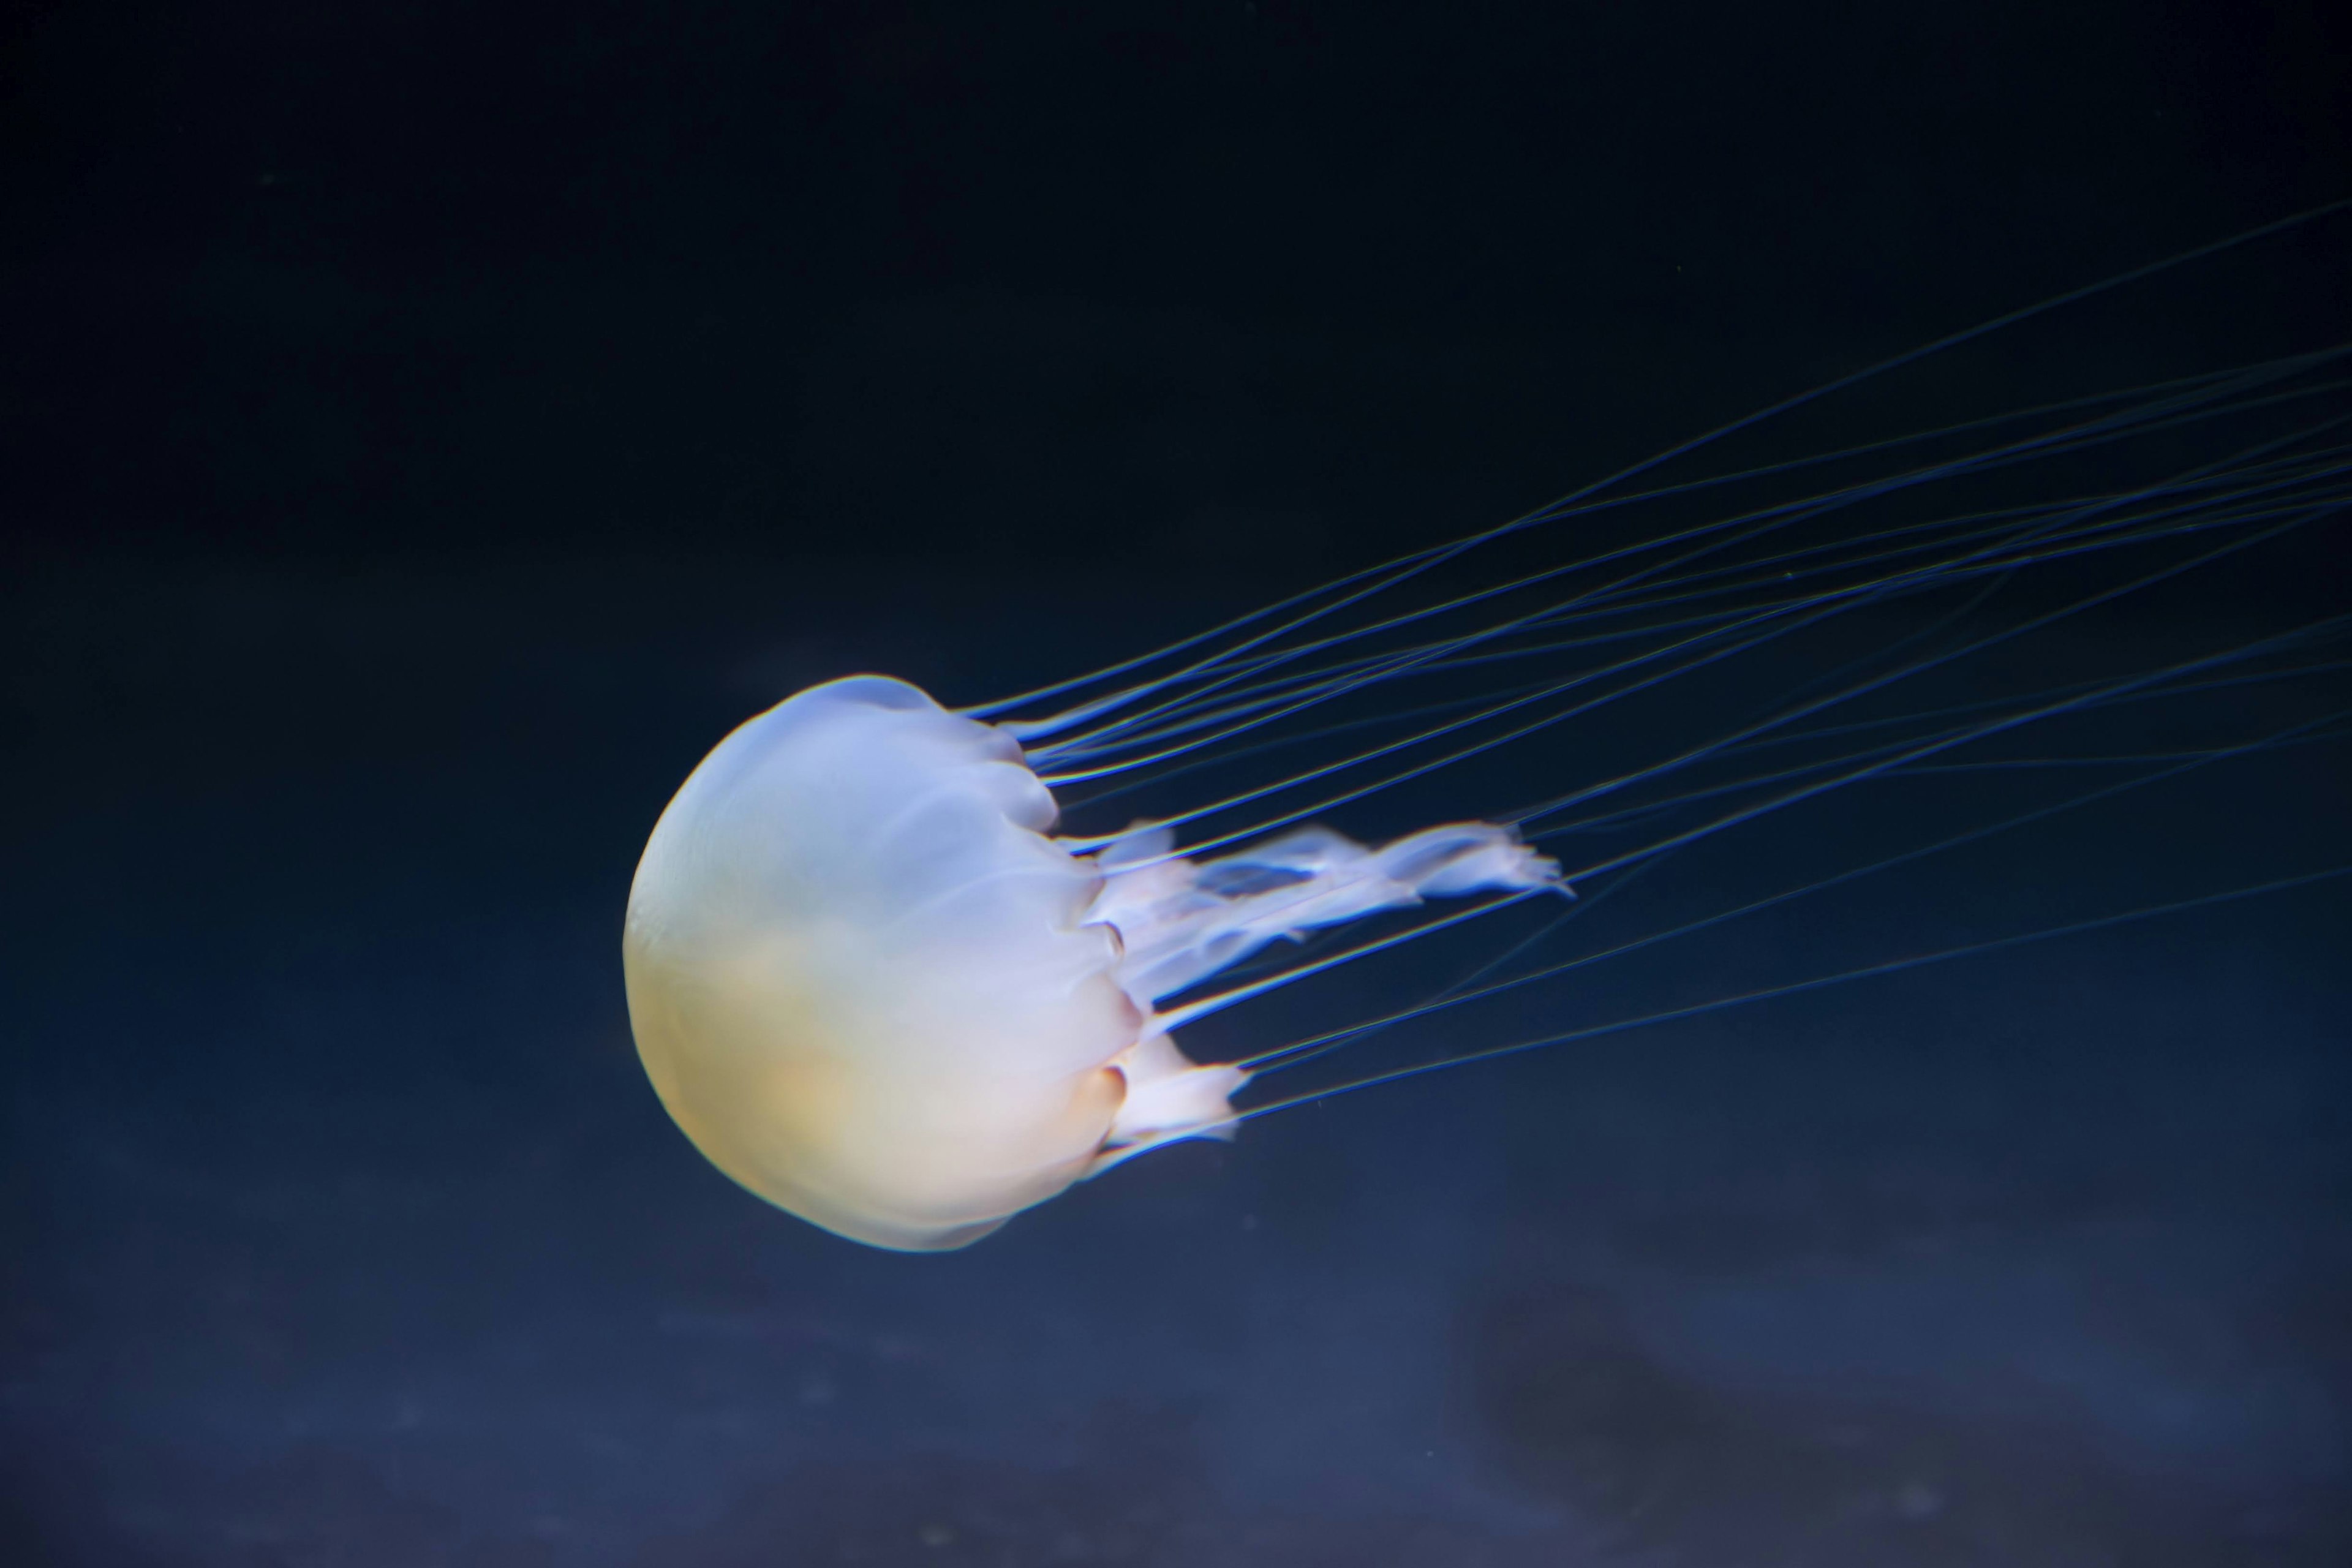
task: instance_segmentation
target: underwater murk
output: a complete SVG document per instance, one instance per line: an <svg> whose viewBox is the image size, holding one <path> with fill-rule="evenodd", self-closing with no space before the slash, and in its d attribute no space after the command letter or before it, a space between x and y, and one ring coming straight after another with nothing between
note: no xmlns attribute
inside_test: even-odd
<svg viewBox="0 0 2352 1568"><path fill-rule="evenodd" d="M2334 1568L2352 1559L2352 281L2344 23L2311 0L1797 7L1248 4L469 5L43 6L0 25L0 342L1 1039L14 1047L0 1179L0 1568Z"/></svg>

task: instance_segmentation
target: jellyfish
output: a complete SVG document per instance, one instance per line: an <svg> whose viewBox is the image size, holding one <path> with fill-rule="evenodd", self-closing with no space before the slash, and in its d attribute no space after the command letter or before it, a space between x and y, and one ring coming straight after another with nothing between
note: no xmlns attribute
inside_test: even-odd
<svg viewBox="0 0 2352 1568"><path fill-rule="evenodd" d="M2063 719L2326 674L2351 616L2329 616L2084 679L1936 694L1937 675L2018 647L2038 631L2339 517L2352 501L2341 345L2273 357L1672 479L1669 468L1763 421L2035 315L2336 210L2326 207L2071 292L1861 371L1697 437L1498 527L1352 573L1150 652L1011 698L953 709L908 681L868 673L810 687L740 725L694 769L653 827L628 897L622 959L639 1058L669 1116L714 1166L760 1198L845 1238L897 1251L952 1250L1141 1152L1192 1138L1231 1139L1241 1121L1312 1097L1236 1107L1244 1088L1404 1022L1436 1016L2225 760L2340 737L2352 712L2333 710L2189 744L2116 754L2018 755L2014 744ZM1688 847L1835 792L1937 770L2087 771L2091 784L1633 942L1557 960L1539 945L1576 914ZM1812 681L1767 697L1744 721L1662 735L1647 758L1569 780L1533 801L1366 844L1323 825L1339 808L1514 751L1556 759L1561 737L1630 710L1672 715L1680 694L1759 653L1876 616L1899 629L1849 637ZM1530 904L1551 911L1522 940L1424 1001L1233 1061L1192 1060L1175 1037L1189 1023L1299 981ZM2343 874L2335 868L1799 981L1772 994ZM1337 1086L1347 1090L1595 1033L1591 1026L1496 1043ZM1104 816L1140 792L1164 807L1122 822ZM2029 579L2056 584L2017 608L1992 610ZM1071 832L1073 810L1104 820L1099 831ZM1601 847L1570 865L1553 846Z"/></svg>

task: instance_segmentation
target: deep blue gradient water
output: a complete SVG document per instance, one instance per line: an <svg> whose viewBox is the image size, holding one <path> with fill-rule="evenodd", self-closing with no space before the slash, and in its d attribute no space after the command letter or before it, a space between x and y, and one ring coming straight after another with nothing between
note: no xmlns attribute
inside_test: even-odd
<svg viewBox="0 0 2352 1568"><path fill-rule="evenodd" d="M0 1037L7 1066L0 1273L0 1562L68 1568L731 1568L757 1563L1280 1565L2310 1565L2352 1559L2352 910L2343 881L1657 1026L1331 1099L1135 1162L957 1255L904 1258L837 1242L733 1189L669 1125L634 1058L620 988L618 924L635 854L676 784L730 725L811 680L879 668L970 701L1081 669L1340 570L1500 521L1672 440L1967 322L2352 190L2346 34L2329 8L2211 5L1415 9L1297 5L780 6L34 8L6 25L8 222L0 223ZM1328 1058L1311 1083L2352 860L2352 774L2341 740L2194 775ZM2343 220L1938 363L1740 447L1746 460L2352 338ZM1874 785L1726 837L1581 915L1559 941L1603 945L1872 858L2051 786L2013 779ZM2342 527L2091 616L1943 689L2055 684L2335 613L2352 598ZM1679 706L1612 718L1339 815L1366 837L1522 802L1821 677L1828 654L1792 645ZM1528 930L1511 915L1209 1020L1188 1042L1240 1056L1422 997ZM2185 719L2103 719L2084 743L2180 745L2352 705L2342 671Z"/></svg>

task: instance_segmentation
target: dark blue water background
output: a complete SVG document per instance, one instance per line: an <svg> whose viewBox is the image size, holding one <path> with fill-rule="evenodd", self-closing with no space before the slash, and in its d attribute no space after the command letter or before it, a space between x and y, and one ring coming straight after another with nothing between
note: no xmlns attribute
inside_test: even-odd
<svg viewBox="0 0 2352 1568"><path fill-rule="evenodd" d="M668 1125L633 1058L616 954L634 857L675 784L729 725L809 680L874 668L968 700L1088 665L1383 552L1486 524L1727 416L1994 311L2347 190L2344 31L2317 9L2179 5L1376 10L1351 7L824 8L89 7L14 22L9 324L2 1037L8 1052L0 1450L7 1562L119 1565L777 1564L2331 1563L2352 1550L2352 1077L2341 883L1353 1094L1135 1163L959 1255L908 1258L839 1243L732 1189ZM1330 1063L1332 1076L2346 860L2342 746L2212 772ZM1749 455L2336 340L2348 321L2341 225L1915 375ZM1953 793L1885 787L1772 824L1595 910L1590 936L1633 933L1887 851L1967 816ZM2325 539L2036 645L2047 682L2340 609L2343 551ZM1480 961L1475 935L1220 1017L1198 1046L1245 1052L1418 995ZM1573 738L1343 817L1366 836L1538 795L1580 760ZM1822 670L1791 649L1712 696L1723 721ZM2343 700L2341 682L2264 698L2283 721Z"/></svg>

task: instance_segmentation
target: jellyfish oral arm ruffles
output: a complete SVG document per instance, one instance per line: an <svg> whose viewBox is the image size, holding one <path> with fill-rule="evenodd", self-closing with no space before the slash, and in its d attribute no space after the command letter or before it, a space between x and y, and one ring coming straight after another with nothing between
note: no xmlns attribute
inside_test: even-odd
<svg viewBox="0 0 2352 1568"><path fill-rule="evenodd" d="M1278 940L1440 896L1559 888L1557 868L1499 826L1437 826L1376 849L1309 827L1198 864L1175 855L1170 832L1141 830L1087 855L1048 837L1058 806L1004 731L945 710L910 684L864 676L810 689L739 727L696 769L656 825L633 884L623 946L631 1021L644 1065L670 1115L714 1164L756 1194L836 1233L877 1246L921 1251L962 1246L1128 1153L1186 1137L1229 1136L1243 1068L1191 1063L1167 1034L1172 1025L1276 982L1262 981L1161 1014L1156 1006Z"/></svg>
<svg viewBox="0 0 2352 1568"><path fill-rule="evenodd" d="M1119 931L1123 951L1116 978L1146 1017L1145 1032L1119 1062L1129 1090L1095 1170L1160 1143L1191 1137L1231 1137L1234 1121L1228 1099L1250 1076L1239 1066L1192 1064L1170 1040L1167 1029L1215 1008L1287 982L1321 964L1283 973L1160 1015L1153 1005L1203 982L1275 941L1422 902L1426 897L1566 889L1554 862L1521 844L1511 829L1481 822L1433 827L1373 850L1320 826L1297 830L1218 859L1196 862L1173 855L1173 831L1151 827L1120 838L1094 856L1105 877L1088 917Z"/></svg>

